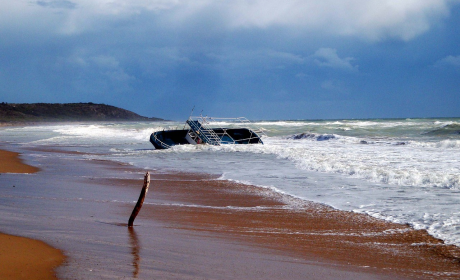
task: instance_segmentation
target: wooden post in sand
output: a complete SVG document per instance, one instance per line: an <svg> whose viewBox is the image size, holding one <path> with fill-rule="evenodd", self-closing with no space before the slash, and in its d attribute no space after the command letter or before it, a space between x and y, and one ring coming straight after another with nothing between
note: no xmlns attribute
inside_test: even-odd
<svg viewBox="0 0 460 280"><path fill-rule="evenodd" d="M150 182L150 176L149 172L147 172L144 177L144 184L142 189L138 200L135 206L129 219L128 226L128 227L132 227L135 219L138 214L139 213L144 201L144 199L148 191L149 186Z"/></svg>

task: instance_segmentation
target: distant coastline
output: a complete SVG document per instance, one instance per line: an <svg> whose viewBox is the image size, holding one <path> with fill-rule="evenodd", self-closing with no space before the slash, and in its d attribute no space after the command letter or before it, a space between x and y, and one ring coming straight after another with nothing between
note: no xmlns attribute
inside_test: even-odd
<svg viewBox="0 0 460 280"><path fill-rule="evenodd" d="M2 102L0 105L0 124L9 125L7 124L42 122L63 122L86 121L160 121L164 119L154 117L150 118L139 115L131 111L113 106L104 104L88 103L8 103Z"/></svg>

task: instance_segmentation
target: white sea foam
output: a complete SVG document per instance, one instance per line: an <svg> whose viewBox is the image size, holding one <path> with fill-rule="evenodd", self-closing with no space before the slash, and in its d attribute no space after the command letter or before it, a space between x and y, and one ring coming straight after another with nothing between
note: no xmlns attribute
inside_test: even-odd
<svg viewBox="0 0 460 280"><path fill-rule="evenodd" d="M460 140L442 140L442 141L434 143L434 145L436 148L440 148L444 149L449 148L460 148Z"/></svg>
<svg viewBox="0 0 460 280"><path fill-rule="evenodd" d="M86 156L91 158L115 160L151 170L167 169L222 174L221 179L228 179L263 187L292 197L293 202L304 199L330 205L339 209L367 214L377 218L399 223L408 223L419 229L424 229L434 236L443 239L447 243L460 245L460 214L458 210L460 203L460 139L458 119L446 119L426 120L415 119L411 120L351 120L317 121L274 121L253 123L264 128L269 137L263 137L264 145L224 145L220 146L192 145L176 146L168 150L154 150L148 139L152 132L166 129L183 128L183 123L163 122L159 123L103 124L81 124L16 128L0 128L0 135L3 141L18 141L27 145L46 145L67 146L79 149L90 149L95 155ZM304 139L288 139L288 137L303 133L315 135ZM323 135L335 135L324 141L317 141Z"/></svg>

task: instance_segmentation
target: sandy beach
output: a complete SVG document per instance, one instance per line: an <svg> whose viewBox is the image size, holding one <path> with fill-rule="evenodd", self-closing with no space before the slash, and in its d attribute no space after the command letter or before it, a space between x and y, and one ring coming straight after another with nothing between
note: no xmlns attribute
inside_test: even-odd
<svg viewBox="0 0 460 280"><path fill-rule="evenodd" d="M56 270L60 279L111 279L115 278L168 279L302 279L311 279L459 279L459 248L445 245L425 232L402 225L385 222L365 215L335 210L324 205L306 202L270 190L219 179L215 175L185 173L151 169L151 186L143 207L132 228L127 228L126 223L138 197L146 170L140 170L127 165L109 161L82 160L79 153L63 151L55 147L39 150L30 149L31 153L40 152L39 165L42 171L33 175L2 174L3 183L17 182L15 188L7 187L1 199L5 202L0 210L5 219L1 223L13 234L22 231L64 251L68 257L67 263Z"/></svg>
<svg viewBox="0 0 460 280"><path fill-rule="evenodd" d="M62 252L48 245L44 242L27 238L0 233L0 260L0 279L56 279L54 269L64 262L65 257ZM18 153L2 150L0 150L0 173L34 173L40 170L37 168L23 163Z"/></svg>
<svg viewBox="0 0 460 280"><path fill-rule="evenodd" d="M19 156L19 153L4 150L0 150L0 173L34 173L39 171L39 168L25 164L21 159Z"/></svg>
<svg viewBox="0 0 460 280"><path fill-rule="evenodd" d="M65 258L61 251L50 246L43 242L27 238L9 235L0 233L0 256L0 279L57 279L55 275L54 269L58 266L62 264Z"/></svg>
<svg viewBox="0 0 460 280"><path fill-rule="evenodd" d="M380 273L384 272L411 278L444 279L456 279L459 275L459 263L460 251L457 247L444 245L441 241L432 237L425 231L415 230L407 226L382 221L365 215L339 211L323 205L305 202L291 197L284 196L266 189L231 182L197 174L167 174L153 175L154 195L174 200L169 203L160 200L153 205L147 205L143 215L154 220L158 219L194 231L207 231L238 240L248 241L262 247L274 249L280 254L341 264L345 267L364 268Z"/></svg>

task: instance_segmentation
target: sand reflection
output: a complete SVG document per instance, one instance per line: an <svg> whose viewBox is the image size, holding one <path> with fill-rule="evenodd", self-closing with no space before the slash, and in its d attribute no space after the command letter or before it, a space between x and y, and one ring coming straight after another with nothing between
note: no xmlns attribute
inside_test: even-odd
<svg viewBox="0 0 460 280"><path fill-rule="evenodd" d="M138 237L134 229L134 227L128 227L129 235L130 238L131 252L133 259L132 265L134 269L133 272L133 278L137 278L139 273L140 255L139 256L140 249Z"/></svg>

